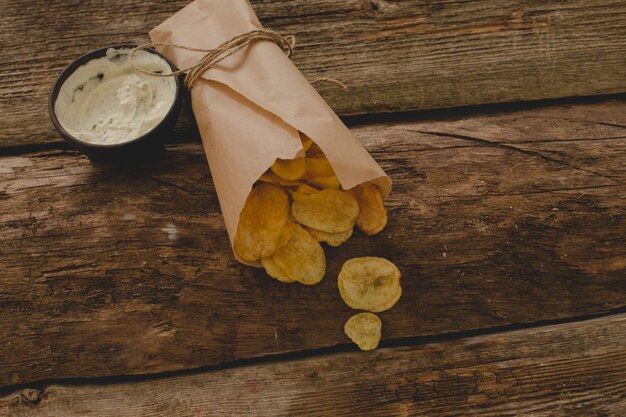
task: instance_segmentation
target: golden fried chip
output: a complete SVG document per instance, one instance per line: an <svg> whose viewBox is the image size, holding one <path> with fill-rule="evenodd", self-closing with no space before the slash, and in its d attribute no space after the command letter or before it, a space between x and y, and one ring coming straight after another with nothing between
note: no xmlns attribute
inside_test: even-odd
<svg viewBox="0 0 626 417"><path fill-rule="evenodd" d="M291 239L293 235L293 231L294 223L288 221L285 226L281 235L281 243L279 246L278 250L284 247L288 244ZM284 283L290 283L297 282L293 278L280 274L271 274L266 270L267 273L274 278ZM263 259L269 259L267 258L261 258L261 262L263 266Z"/></svg>
<svg viewBox="0 0 626 417"><path fill-rule="evenodd" d="M302 146L305 152L308 151L313 143L313 142L308 136L301 132L300 133L300 137L302 144Z"/></svg>
<svg viewBox="0 0 626 417"><path fill-rule="evenodd" d="M289 216L289 200L285 191L278 187L270 184L261 184L251 191L241 213L234 241L234 248L236 252L242 259L251 262L270 255L281 245L281 235Z"/></svg>
<svg viewBox="0 0 626 417"><path fill-rule="evenodd" d="M336 176L329 177L318 177L312 178L307 180L307 183L316 187L323 189L333 189L337 190L341 188L341 184Z"/></svg>
<svg viewBox="0 0 626 417"><path fill-rule="evenodd" d="M345 231L336 233L330 233L307 227L306 228L311 235L315 239L320 242L325 242L331 246L335 247L339 246L347 241L351 237L353 232L353 227Z"/></svg>
<svg viewBox="0 0 626 417"><path fill-rule="evenodd" d="M362 184L348 191L357 200L360 209L360 213L356 223L360 230L367 235L373 235L381 231L385 226L387 222L387 212L384 206L382 198L378 189L375 185L369 184Z"/></svg>
<svg viewBox="0 0 626 417"><path fill-rule="evenodd" d="M350 318L344 325L344 332L361 350L366 351L377 349L381 336L382 323L379 317L371 313L358 313Z"/></svg>
<svg viewBox="0 0 626 417"><path fill-rule="evenodd" d="M261 258L261 262L268 275L283 282L290 282L297 281L306 285L314 285L321 281L325 274L326 270L326 261L324 251L320 245L307 231L297 224L292 224L292 236L287 245L279 249L272 255L268 257Z"/></svg>
<svg viewBox="0 0 626 417"><path fill-rule="evenodd" d="M402 291L400 283L400 272L394 264L384 258L374 257L362 257L351 259L345 262L341 269L338 279L338 286L341 297L347 305L354 309L376 312L384 311L392 307L400 298Z"/></svg>
<svg viewBox="0 0 626 417"><path fill-rule="evenodd" d="M358 216L359 212L358 205L356 201L349 193L336 190L325 190L309 195L297 192L293 194L292 215L297 222L303 225L322 231L332 233L337 233L345 231L353 227Z"/></svg>
<svg viewBox="0 0 626 417"><path fill-rule="evenodd" d="M305 158L305 171L304 178L327 177L335 176L335 172L327 158L323 156L319 156L314 158Z"/></svg>
<svg viewBox="0 0 626 417"><path fill-rule="evenodd" d="M302 184L297 188L296 192L303 194L308 195L314 194L319 192L320 190L317 189L310 186L306 184Z"/></svg>
<svg viewBox="0 0 626 417"><path fill-rule="evenodd" d="M271 171L283 179L292 181L300 179L305 173L305 158L287 159L282 159L278 158L271 167Z"/></svg>
<svg viewBox="0 0 626 417"><path fill-rule="evenodd" d="M269 171L263 174L262 174L258 181L278 185L288 187L297 187L303 183L298 181L287 180L280 177L274 173Z"/></svg>
<svg viewBox="0 0 626 417"><path fill-rule="evenodd" d="M291 238L293 233L293 224L291 221L287 221L280 236L278 245L277 246L277 250L281 248L287 244Z"/></svg>

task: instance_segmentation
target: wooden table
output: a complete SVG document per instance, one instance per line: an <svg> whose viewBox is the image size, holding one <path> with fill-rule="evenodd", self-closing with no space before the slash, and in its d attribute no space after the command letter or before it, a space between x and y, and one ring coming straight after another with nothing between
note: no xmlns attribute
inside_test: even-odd
<svg viewBox="0 0 626 417"><path fill-rule="evenodd" d="M112 167L93 164L61 142L46 116L47 94L56 74L74 57L102 45L146 41L148 30L185 5L184 1L0 1L3 23L0 27L0 334L0 416L470 416L626 416L626 95L626 44L626 4L618 0L558 0L553 2L504 0L496 7L489 1L276 0L252 2L265 25L298 38L294 60L307 77L333 76L349 85L347 92L320 84L320 91L394 180L394 190L387 202L390 223L383 233L371 239L357 233L345 246L327 251L329 264L327 278L315 288L281 284L233 259L206 161L187 108L162 159L139 166ZM353 312L341 302L336 285L337 270L347 258L366 255L386 256L402 269L404 295L396 307L381 314L384 325L380 349L360 353L343 334L343 323ZM547 101L565 96L596 96Z"/></svg>

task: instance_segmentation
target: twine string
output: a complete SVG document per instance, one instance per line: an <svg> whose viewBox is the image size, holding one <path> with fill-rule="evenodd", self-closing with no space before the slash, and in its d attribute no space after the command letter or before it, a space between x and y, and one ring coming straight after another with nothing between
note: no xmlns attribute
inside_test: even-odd
<svg viewBox="0 0 626 417"><path fill-rule="evenodd" d="M252 43L261 40L266 40L271 41L278 45L285 53L289 57L291 57L295 44L295 37L291 36L284 36L274 31L263 29L258 29L236 36L220 45L214 49L195 48L182 45L167 43L148 43L140 45L132 49L128 57L128 61L131 67L137 71L144 74L157 77L170 77L185 74L185 86L190 89L201 76L206 71L223 60L231 56ZM177 70L169 73L158 73L144 69L137 65L133 60L134 54L140 50L144 50L154 46L163 46L205 53L204 57L200 59L197 63L186 68ZM329 77L321 77L311 81L311 84L322 82L327 82L332 83L345 90L348 89L346 85L340 81Z"/></svg>

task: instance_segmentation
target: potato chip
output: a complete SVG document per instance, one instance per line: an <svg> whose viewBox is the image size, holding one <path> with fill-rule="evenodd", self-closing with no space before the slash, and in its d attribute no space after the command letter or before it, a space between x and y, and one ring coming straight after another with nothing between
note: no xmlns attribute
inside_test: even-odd
<svg viewBox="0 0 626 417"><path fill-rule="evenodd" d="M335 190L324 190L317 193L308 195L297 192L293 194L292 215L297 222L303 225L322 231L330 233L337 233L345 231L353 227L359 214L358 203L349 193Z"/></svg>
<svg viewBox="0 0 626 417"><path fill-rule="evenodd" d="M349 318L344 327L344 332L361 350L366 351L377 349L381 337L382 323L379 317L371 313L359 313Z"/></svg>
<svg viewBox="0 0 626 417"><path fill-rule="evenodd" d="M335 172L327 158L323 156L312 158L305 158L305 170L304 177L307 178L324 177L328 177L335 176Z"/></svg>
<svg viewBox="0 0 626 417"><path fill-rule="evenodd" d="M307 231L297 224L292 224L292 236L287 245L279 249L270 256L261 258L261 262L268 275L283 282L290 282L297 281L306 285L312 285L316 284L322 280L326 271L326 261L324 251L320 245Z"/></svg>
<svg viewBox="0 0 626 417"><path fill-rule="evenodd" d="M278 187L270 184L262 184L252 189L241 213L234 241L234 248L236 252L242 259L251 262L270 255L275 252L281 243L281 237L289 216L289 200L285 191Z"/></svg>
<svg viewBox="0 0 626 417"><path fill-rule="evenodd" d="M283 179L292 181L300 179L305 173L305 158L287 159L282 159L278 158L271 167L271 171Z"/></svg>
<svg viewBox="0 0 626 417"><path fill-rule="evenodd" d="M329 177L318 177L312 178L307 180L307 183L316 187L323 189L333 189L338 190L341 188L341 184L336 176Z"/></svg>
<svg viewBox="0 0 626 417"><path fill-rule="evenodd" d="M288 221L285 226L281 235L279 248L277 250L284 247L288 244L291 239L293 235L293 227L294 223ZM269 274L274 278L284 283L291 283L296 282L295 279L279 274L273 274L275 275ZM263 266L263 258L261 258L261 262ZM269 273L266 268L266 272Z"/></svg>
<svg viewBox="0 0 626 417"><path fill-rule="evenodd" d="M308 136L301 132L300 133L300 137L302 144L302 146L305 152L309 150L313 143L313 142Z"/></svg>
<svg viewBox="0 0 626 417"><path fill-rule="evenodd" d="M320 190L317 189L310 186L306 184L302 184L297 188L296 192L303 194L308 195L314 194L319 192Z"/></svg>
<svg viewBox="0 0 626 417"><path fill-rule="evenodd" d="M373 235L381 231L385 226L387 222L387 213L382 198L378 189L375 185L369 184L362 184L348 191L358 202L360 210L359 216L356 222L358 228L364 233L368 235Z"/></svg>
<svg viewBox="0 0 626 417"><path fill-rule="evenodd" d="M354 309L376 312L384 311L392 307L400 298L402 291L400 283L400 272L394 264L384 258L374 257L352 258L345 262L341 269L338 279L338 286L341 297L347 305Z"/></svg>
<svg viewBox="0 0 626 417"><path fill-rule="evenodd" d="M277 244L277 249L281 248L287 244L291 238L293 233L293 224L291 221L287 221L280 236L278 246Z"/></svg>
<svg viewBox="0 0 626 417"><path fill-rule="evenodd" d="M325 242L331 246L335 247L339 246L347 241L351 237L353 232L353 227L345 231L336 233L330 233L307 227L305 228L311 235L315 239L320 242Z"/></svg>
<svg viewBox="0 0 626 417"><path fill-rule="evenodd" d="M297 187L303 183L298 181L287 180L278 176L274 172L269 171L260 176L258 181L278 185L288 187Z"/></svg>

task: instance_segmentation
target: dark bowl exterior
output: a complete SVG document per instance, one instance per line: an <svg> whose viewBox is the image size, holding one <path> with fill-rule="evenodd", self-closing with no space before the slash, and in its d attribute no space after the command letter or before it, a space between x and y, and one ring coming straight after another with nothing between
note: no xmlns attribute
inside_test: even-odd
<svg viewBox="0 0 626 417"><path fill-rule="evenodd" d="M139 159L157 154L163 149L163 144L172 131L179 116L183 91L183 83L181 77L175 77L176 87L176 95L173 103L163 120L147 133L133 140L118 144L101 145L84 142L68 133L60 123L56 115L54 107L61 87L67 78L81 66L94 59L105 56L108 49L133 48L137 45L114 45L92 51L76 59L64 69L54 83L49 97L48 108L52 123L66 142L93 160L110 162L121 161L126 161L130 159ZM152 49L147 49L150 53L154 53L164 59L174 72L177 68L163 55Z"/></svg>

